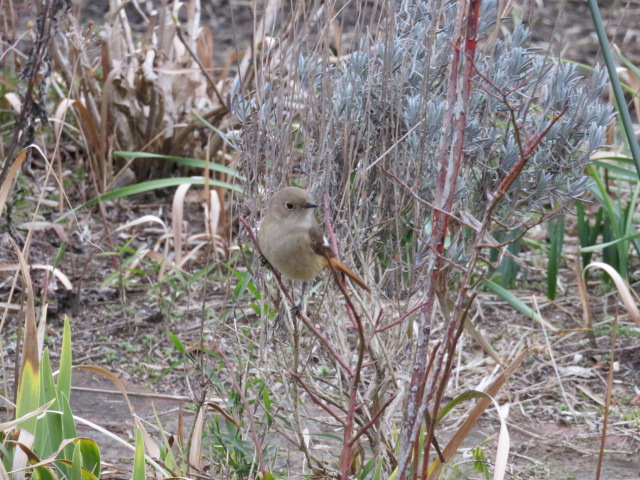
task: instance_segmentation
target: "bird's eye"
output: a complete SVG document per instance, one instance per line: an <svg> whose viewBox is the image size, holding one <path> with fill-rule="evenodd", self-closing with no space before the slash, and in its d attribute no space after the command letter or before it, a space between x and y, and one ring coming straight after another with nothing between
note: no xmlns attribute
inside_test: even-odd
<svg viewBox="0 0 640 480"><path fill-rule="evenodd" d="M285 205L288 210L293 210L294 206L292 203L286 203Z"/></svg>

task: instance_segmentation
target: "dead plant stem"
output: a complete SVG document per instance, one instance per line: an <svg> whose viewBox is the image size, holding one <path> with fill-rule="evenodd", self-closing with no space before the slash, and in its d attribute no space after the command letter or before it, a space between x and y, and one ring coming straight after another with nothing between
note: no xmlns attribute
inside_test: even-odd
<svg viewBox="0 0 640 480"><path fill-rule="evenodd" d="M602 429L600 445L595 476L595 480L600 480L602 469L602 465L604 457L604 452L606 441L606 436L613 389L614 370L615 348L617 337L618 311L618 305L616 302L616 313L614 317L612 328L610 352L609 369L607 381L607 388L605 400L604 414L602 422Z"/></svg>

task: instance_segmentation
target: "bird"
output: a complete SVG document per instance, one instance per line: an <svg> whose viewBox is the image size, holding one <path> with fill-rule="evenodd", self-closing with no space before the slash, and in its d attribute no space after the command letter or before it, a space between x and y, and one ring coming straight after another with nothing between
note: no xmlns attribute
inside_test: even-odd
<svg viewBox="0 0 640 480"><path fill-rule="evenodd" d="M258 233L258 240L264 257L271 265L286 277L305 282L312 280L323 270L327 268L345 275L359 287L369 292L369 288L359 276L337 259L335 253L327 242L313 212L318 205L312 201L307 192L301 188L289 186L279 191L270 199Z"/></svg>

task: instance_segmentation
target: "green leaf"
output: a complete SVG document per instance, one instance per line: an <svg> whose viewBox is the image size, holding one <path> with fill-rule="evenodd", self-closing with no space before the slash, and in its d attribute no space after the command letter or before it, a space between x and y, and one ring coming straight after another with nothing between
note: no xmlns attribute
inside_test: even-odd
<svg viewBox="0 0 640 480"><path fill-rule="evenodd" d="M67 244L66 242L62 242L60 246L52 264L53 268L57 268L61 265L65 252L66 254Z"/></svg>
<svg viewBox="0 0 640 480"><path fill-rule="evenodd" d="M56 223L61 221L71 215L82 209L96 204L101 201L104 201L127 197L132 195L154 190L178 186L183 184L200 185L205 185L205 179L201 178L183 177L152 180L135 184L108 192L98 197L92 199L57 218ZM211 186L223 188L239 194L243 194L243 189L234 185L216 180L211 179L206 182Z"/></svg>
<svg viewBox="0 0 640 480"><path fill-rule="evenodd" d="M35 467L33 470L32 480L58 480L52 469L51 469L44 465L38 467Z"/></svg>
<svg viewBox="0 0 640 480"><path fill-rule="evenodd" d="M478 473L482 473L485 479L486 480L490 480L490 473L486 456L480 445L472 449L473 465L474 472Z"/></svg>
<svg viewBox="0 0 640 480"><path fill-rule="evenodd" d="M235 150L240 150L237 144L231 140L228 136L205 119L194 110L191 110L192 114L199 120L208 128L212 130L220 136L225 143Z"/></svg>
<svg viewBox="0 0 640 480"><path fill-rule="evenodd" d="M267 419L267 424L270 426L273 420L272 411L272 401L270 397L268 387L267 389L266 385L262 387L262 393L263 403Z"/></svg>
<svg viewBox="0 0 640 480"><path fill-rule="evenodd" d="M36 433L34 441L33 450L41 458L49 457L53 452L57 451L58 447L63 440L61 416L57 411L61 409L58 404L54 402L51 407L51 411L47 411L45 415L41 416L36 423ZM40 393L42 397L41 403L44 404L56 398L56 389L53 377L48 350L48 348L45 348L40 364Z"/></svg>
<svg viewBox="0 0 640 480"><path fill-rule="evenodd" d="M168 334L174 346L178 351L184 355L187 355L186 349L181 341L178 336L174 334L170 331Z"/></svg>
<svg viewBox="0 0 640 480"><path fill-rule="evenodd" d="M101 459L98 445L94 440L86 438L81 438L77 441L82 454L83 468L88 471L96 477L100 477Z"/></svg>
<svg viewBox="0 0 640 480"><path fill-rule="evenodd" d="M613 45L613 48L617 55L632 73L640 80L640 69L625 57L621 52L617 45ZM634 89L629 89L631 94L637 97L640 97L639 92L632 90Z"/></svg>
<svg viewBox="0 0 640 480"><path fill-rule="evenodd" d="M481 282L508 304L521 313L527 316L537 322L544 325L548 328L555 331L557 329L541 317L522 301L510 292L491 280L486 279Z"/></svg>
<svg viewBox="0 0 640 480"><path fill-rule="evenodd" d="M547 295L550 300L555 300L557 291L557 276L561 259L565 227L565 221L564 216L561 216L556 219L551 220L548 224L549 235L550 239L550 246L548 260L547 287Z"/></svg>
<svg viewBox="0 0 640 480"><path fill-rule="evenodd" d="M590 247L581 248L580 251L582 253L589 253L601 250L615 245L619 243L631 240L636 238L640 238L640 232L636 232L636 233L624 236L624 237L613 240L608 242L590 246Z"/></svg>
<svg viewBox="0 0 640 480"><path fill-rule="evenodd" d="M19 418L37 409L40 405L40 378L39 365L35 365L31 360L26 360L20 376L20 383L18 389L16 408L16 418ZM22 428L31 433L35 433L37 417L32 417L18 424L18 428Z"/></svg>
<svg viewBox="0 0 640 480"><path fill-rule="evenodd" d="M640 177L640 147L636 138L633 125L631 118L617 72L617 65L611 53L609 42L600 13L597 0L588 0L589 6L601 49L609 75L609 77L616 102L616 107L622 122L624 133L635 164L636 170Z"/></svg>
<svg viewBox="0 0 640 480"><path fill-rule="evenodd" d="M192 167L206 169L206 162L201 159L171 156L145 152L135 152L117 151L113 153L116 156L124 158L156 158L169 160L179 164ZM234 177L243 182L246 180L237 170L214 162L209 162L209 168L210 170L226 174Z"/></svg>
<svg viewBox="0 0 640 480"><path fill-rule="evenodd" d="M593 165L588 165L588 174L595 180L596 184L591 190L592 194L596 197L602 206L603 210L603 242L606 243L624 237L625 233L625 224L623 212L619 204L614 201L609 194L607 184L597 168ZM628 245L625 243L618 243L604 249L603 254L604 261L615 268L624 277L628 277Z"/></svg>
<svg viewBox="0 0 640 480"><path fill-rule="evenodd" d="M58 399L58 404L62 413L61 421L62 427L62 431L63 439L77 438L77 430L69 402L69 400L62 392ZM66 458L70 458L70 454L64 457ZM65 453L67 453L70 451L66 448Z"/></svg>
<svg viewBox="0 0 640 480"><path fill-rule="evenodd" d="M64 321L62 345L58 378L56 390L57 390L57 395L64 395L68 400L71 395L72 373L72 347L70 323L69 318L65 315Z"/></svg>
<svg viewBox="0 0 640 480"><path fill-rule="evenodd" d="M144 443L142 433L139 427L137 427L136 431L135 452L133 469L132 480L146 480L145 464L144 449Z"/></svg>
<svg viewBox="0 0 640 480"><path fill-rule="evenodd" d="M237 283L233 293L233 302L237 302L241 295L243 294L251 280L252 276L248 271L244 272L239 272L239 277L238 275L240 281Z"/></svg>
<svg viewBox="0 0 640 480"><path fill-rule="evenodd" d="M464 392L449 402L442 408L440 409L436 418L436 423L440 422L452 409L464 402L475 399L484 398L491 398L487 393L479 391L473 390L469 390Z"/></svg>
<svg viewBox="0 0 640 480"><path fill-rule="evenodd" d="M76 443L73 451L72 460L72 465L69 478L71 480L83 480L82 469L82 454L80 446L78 443Z"/></svg>
<svg viewBox="0 0 640 480"><path fill-rule="evenodd" d="M365 480L369 474L369 473L373 471L375 464L375 457L373 457L367 462L365 464L356 477L360 480Z"/></svg>
<svg viewBox="0 0 640 480"><path fill-rule="evenodd" d="M622 177L629 180L636 181L638 180L638 176L637 172L622 167L618 165L598 160L594 160L590 164L618 173Z"/></svg>
<svg viewBox="0 0 640 480"><path fill-rule="evenodd" d="M378 462L372 476L372 480L382 480L382 470L383 462L384 458L381 457Z"/></svg>

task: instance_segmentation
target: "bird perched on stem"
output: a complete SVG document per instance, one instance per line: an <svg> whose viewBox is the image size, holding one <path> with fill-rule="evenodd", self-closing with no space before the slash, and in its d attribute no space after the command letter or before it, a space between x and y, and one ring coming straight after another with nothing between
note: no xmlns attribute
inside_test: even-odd
<svg viewBox="0 0 640 480"><path fill-rule="evenodd" d="M361 278L345 265L335 258L335 254L326 241L321 228L312 212L318 205L312 202L306 191L296 187L286 187L275 194L270 200L258 234L259 243L264 256L268 262L285 276L295 280L309 281L316 277L323 269L328 268L334 272L340 272L348 277L359 287L367 291L371 291Z"/></svg>

